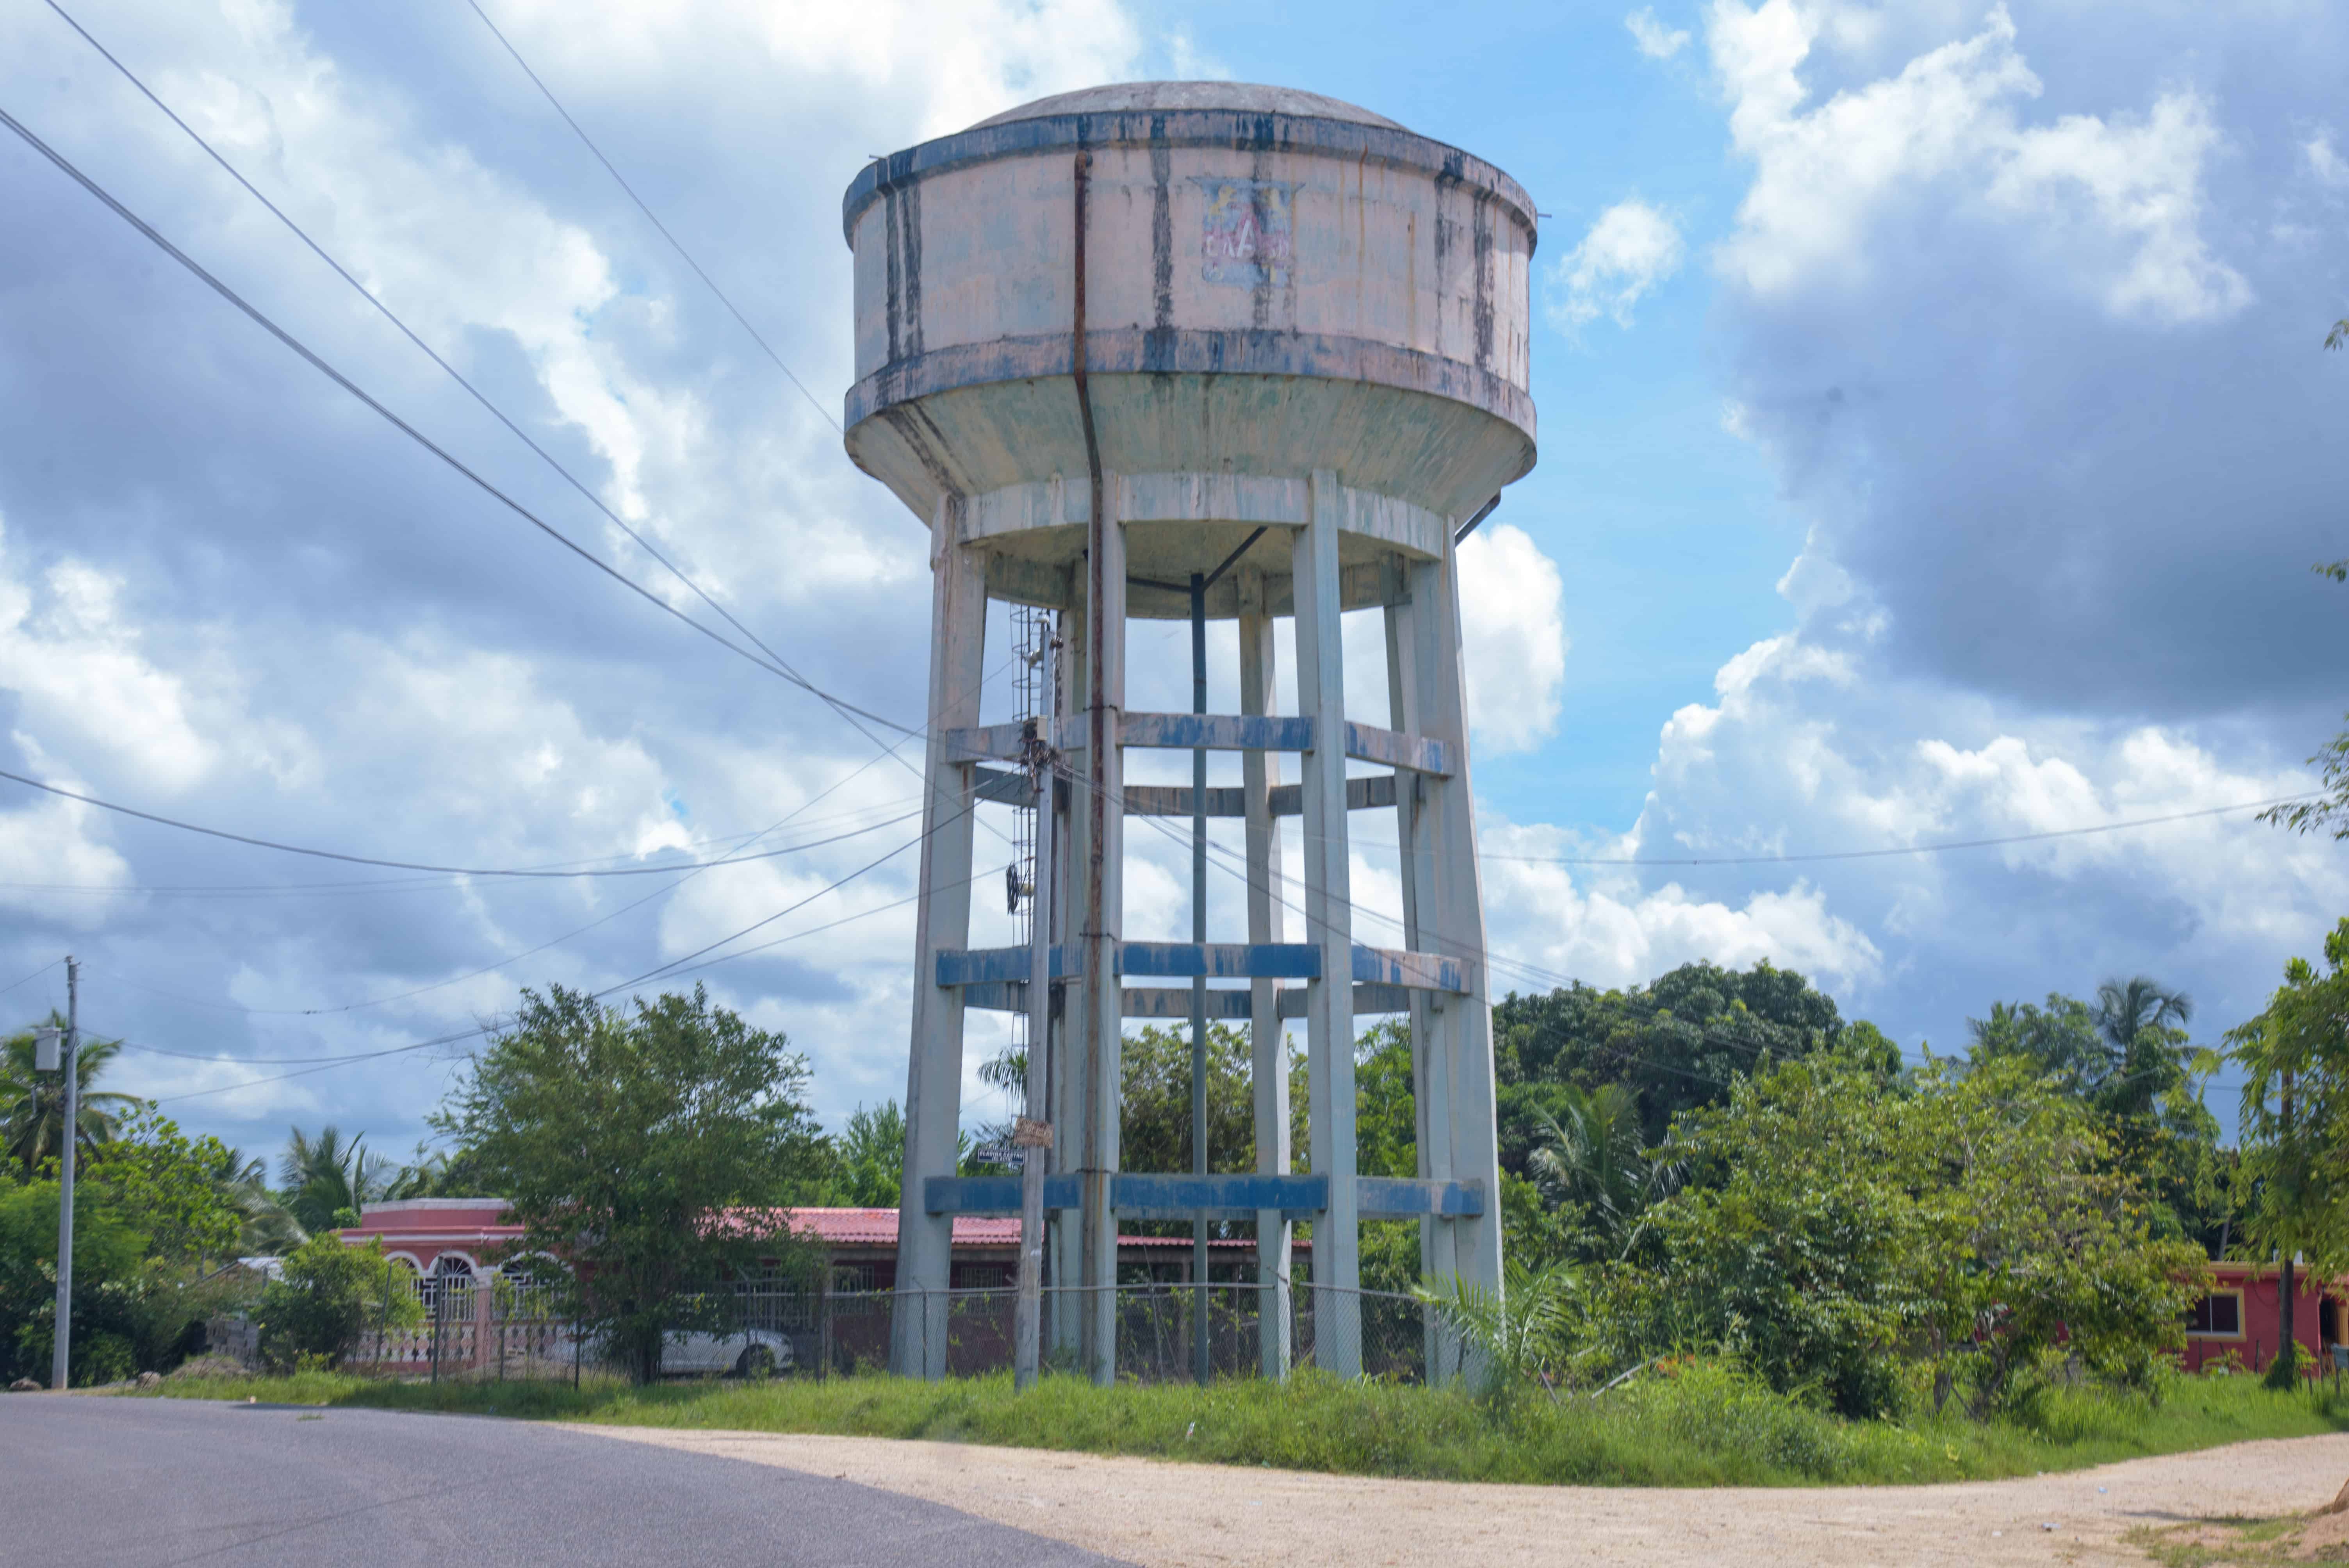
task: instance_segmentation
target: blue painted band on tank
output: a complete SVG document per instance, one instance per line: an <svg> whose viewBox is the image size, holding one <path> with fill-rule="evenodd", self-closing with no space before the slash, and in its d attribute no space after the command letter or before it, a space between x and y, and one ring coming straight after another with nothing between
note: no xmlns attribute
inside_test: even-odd
<svg viewBox="0 0 2349 1568"><path fill-rule="evenodd" d="M1371 339L1275 330L1214 330L1168 327L1087 331L1088 375L1145 374L1257 375L1365 383L1461 402L1515 426L1529 442L1526 469L1531 468L1530 444L1537 438L1535 406L1528 391L1477 366ZM896 405L965 387L1072 374L1071 334L1061 333L1002 338L942 348L887 364L852 387L844 399L844 424L850 429Z"/></svg>
<svg viewBox="0 0 2349 1568"><path fill-rule="evenodd" d="M864 208L890 188L912 183L946 170L1035 153L1122 145L1321 153L1347 160L1369 160L1428 173L1444 182L1490 192L1527 232L1529 256L1537 239L1537 219L1529 194L1499 169L1458 149L1405 130L1345 120L1235 109L1179 110L1133 110L1055 115L979 127L923 143L867 163L843 194L843 232L853 249L854 224Z"/></svg>

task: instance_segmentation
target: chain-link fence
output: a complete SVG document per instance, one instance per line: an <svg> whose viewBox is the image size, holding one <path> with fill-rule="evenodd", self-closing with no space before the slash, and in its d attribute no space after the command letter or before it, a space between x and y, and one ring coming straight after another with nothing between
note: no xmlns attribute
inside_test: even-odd
<svg viewBox="0 0 2349 1568"><path fill-rule="evenodd" d="M1416 1297L1397 1293L1313 1287L1310 1284L1149 1281L1103 1287L1050 1287L1042 1292L1042 1358L1047 1368L1074 1373L1087 1369L1085 1346L1104 1333L1114 1337L1116 1375L1123 1380L1161 1383L1281 1376L1292 1369L1317 1366L1337 1374L1414 1383L1427 1381L1433 1353L1439 1377L1456 1362ZM886 1368L899 1316L916 1343L942 1344L947 1376L979 1376L1011 1367L1015 1291L989 1288L936 1292L878 1291L832 1295L823 1306L831 1323L828 1357L807 1367L833 1374Z"/></svg>

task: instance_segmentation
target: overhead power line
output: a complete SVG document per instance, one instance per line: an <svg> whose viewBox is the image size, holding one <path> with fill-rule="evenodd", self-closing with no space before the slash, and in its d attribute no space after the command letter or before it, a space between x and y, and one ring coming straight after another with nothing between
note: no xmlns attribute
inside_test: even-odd
<svg viewBox="0 0 2349 1568"><path fill-rule="evenodd" d="M635 543L761 651L788 677L834 707L840 707L831 696L819 690L689 574L673 562L543 447L421 337L384 302L258 188L62 6L58 0L46 0L51 9L203 152L481 406Z"/></svg>
<svg viewBox="0 0 2349 1568"><path fill-rule="evenodd" d="M842 429L837 417L812 393L623 176L504 34L496 26L475 0L467 0L471 9L560 117L642 213L799 392L836 431Z"/></svg>
<svg viewBox="0 0 2349 1568"><path fill-rule="evenodd" d="M717 949L835 892L916 845L969 812L974 808L967 808L904 843L780 911L678 959L662 965L629 979L591 994L591 999L601 1000L692 963ZM295 1071L158 1099L152 1104L173 1103L230 1092L327 1070L359 1061L375 1060L480 1037L502 1026L493 1020L468 1029L391 1047L317 1059L317 1065L300 1067ZM151 1047L133 1047L159 1054L182 1056L189 1055ZM830 926L818 926L794 935L811 934ZM859 913L876 913L890 904ZM210 1057L202 1059L226 1060L231 1058Z"/></svg>
<svg viewBox="0 0 2349 1568"><path fill-rule="evenodd" d="M852 714L916 738L923 733L847 702L818 687L795 670L744 646L679 609L564 534L383 404L165 237L8 112L0 108L0 123L222 298L323 375L481 490L590 565L657 608L752 664L809 692L844 716Z"/></svg>
<svg viewBox="0 0 2349 1568"><path fill-rule="evenodd" d="M1 769L0 778L58 797L132 818L212 838L279 851L347 863L452 875L514 879L556 879L673 874L678 872L764 861L844 841L921 815L918 810L822 839L778 849L679 865L559 870L548 869L459 867L373 857L285 843L192 823L131 808Z"/></svg>
<svg viewBox="0 0 2349 1568"><path fill-rule="evenodd" d="M1549 857L1480 852L1479 859L1530 863L1591 866L1726 866L1817 862L1936 853L2078 837L2254 810L2323 798L2319 795L2301 795L2075 828L1962 841L1858 850L1748 856L1654 858Z"/></svg>

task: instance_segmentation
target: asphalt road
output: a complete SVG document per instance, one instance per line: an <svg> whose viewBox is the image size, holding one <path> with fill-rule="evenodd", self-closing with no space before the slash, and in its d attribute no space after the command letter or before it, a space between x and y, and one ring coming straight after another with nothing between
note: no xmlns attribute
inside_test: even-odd
<svg viewBox="0 0 2349 1568"><path fill-rule="evenodd" d="M804 1564L819 1568L1109 1568L1112 1561L944 1507L838 1480L502 1419L168 1399L0 1395L0 1561L52 1567L159 1568L167 1563L497 1565Z"/></svg>

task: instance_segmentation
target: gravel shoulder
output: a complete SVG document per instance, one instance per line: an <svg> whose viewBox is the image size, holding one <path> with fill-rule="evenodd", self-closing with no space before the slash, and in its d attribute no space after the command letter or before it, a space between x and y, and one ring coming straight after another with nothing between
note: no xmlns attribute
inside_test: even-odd
<svg viewBox="0 0 2349 1568"><path fill-rule="evenodd" d="M2146 1563L2147 1557L2122 1539L2128 1531L2200 1519L2281 1515L2325 1504L2349 1476L2349 1434L2251 1442L2033 1478L1913 1487L1676 1490L1534 1487L1373 1479L887 1439L647 1429L579 1424L573 1430L837 1478L939 1504L1151 1568L1280 1563L1283 1568L1368 1568L1423 1563L1489 1566L1599 1563L1869 1565L1887 1563Z"/></svg>

